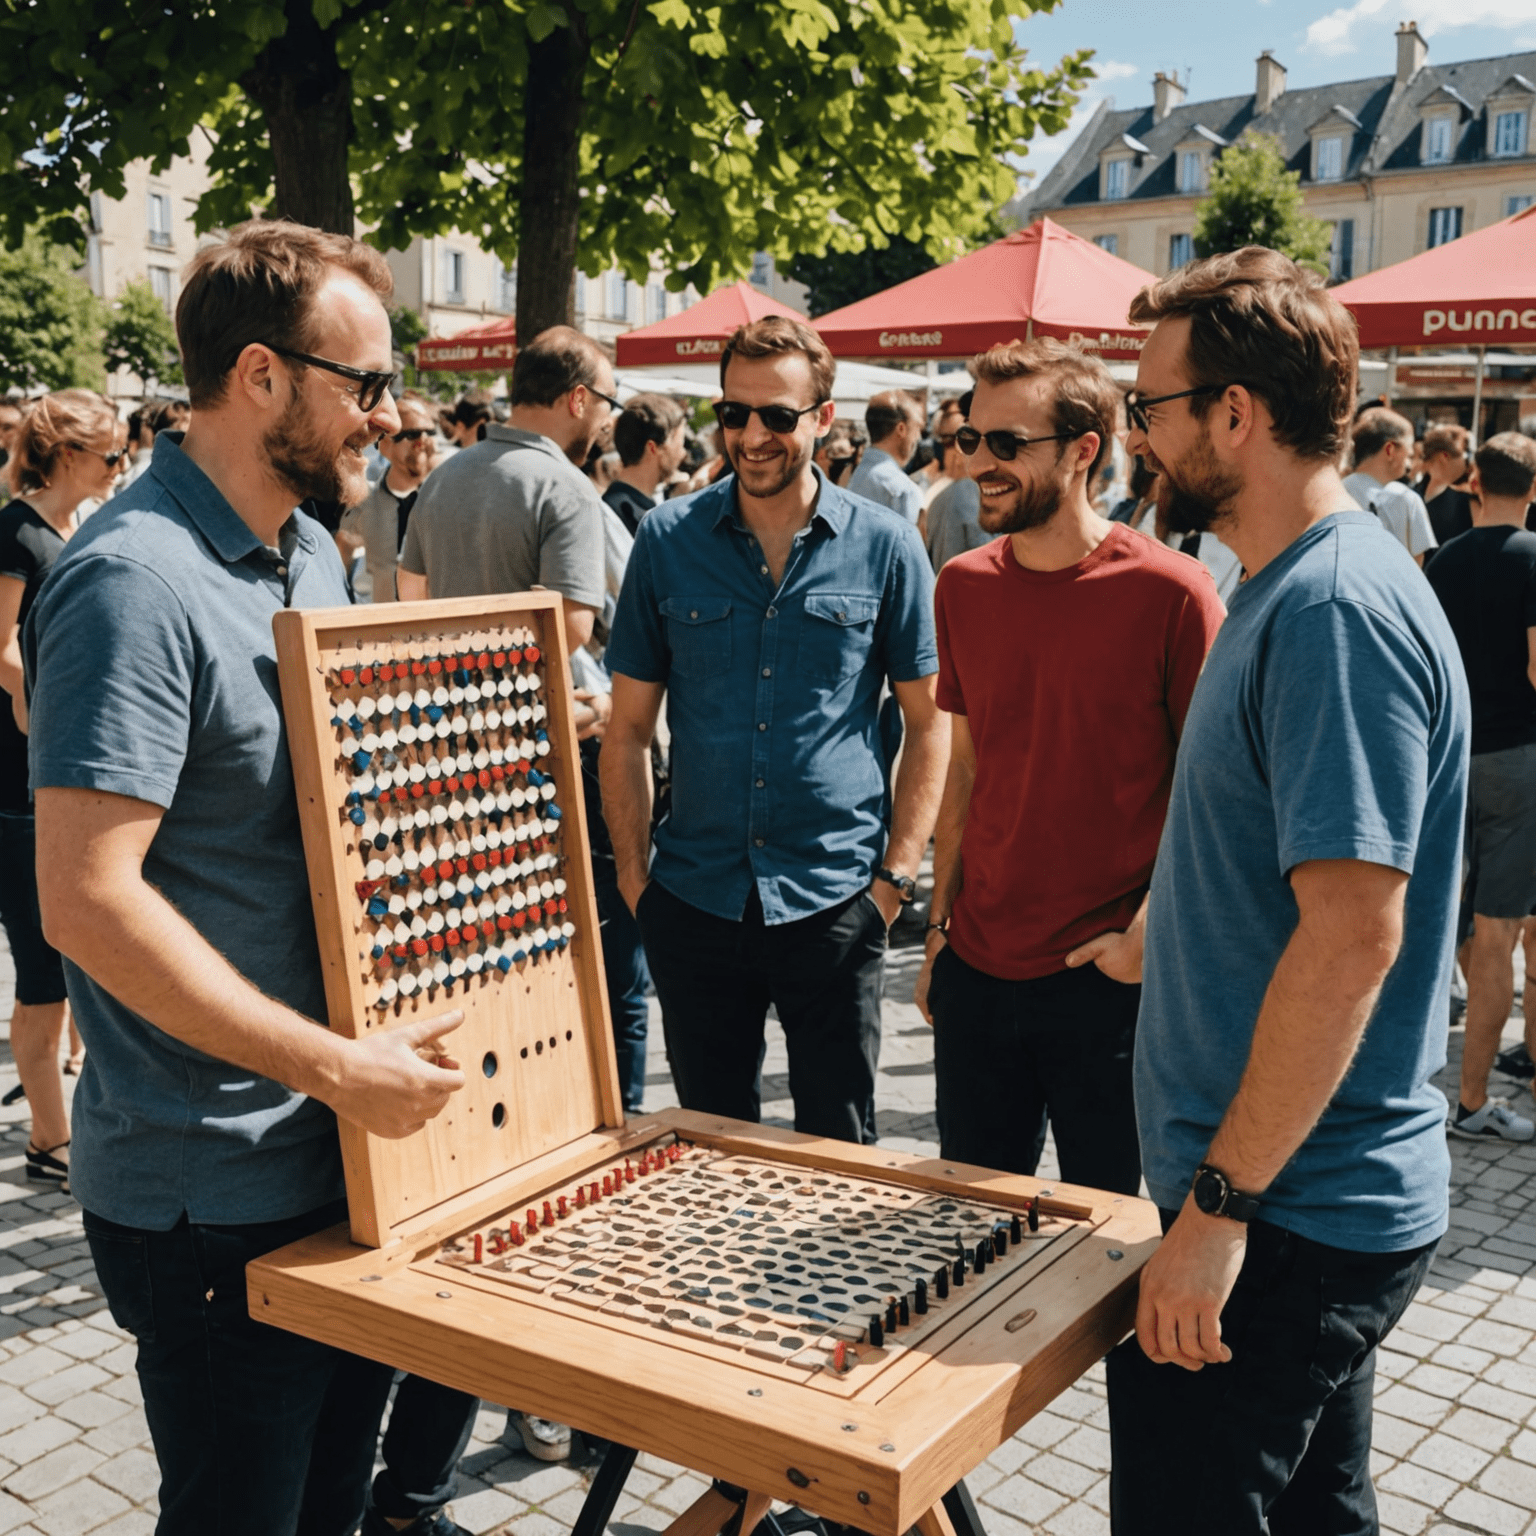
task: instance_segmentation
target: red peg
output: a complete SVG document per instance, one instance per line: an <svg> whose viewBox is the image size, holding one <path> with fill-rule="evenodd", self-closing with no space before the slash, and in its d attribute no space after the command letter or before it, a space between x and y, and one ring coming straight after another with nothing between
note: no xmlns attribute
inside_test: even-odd
<svg viewBox="0 0 1536 1536"><path fill-rule="evenodd" d="M627 1157L624 1168L624 1176L625 1182L634 1182L636 1175L631 1163Z"/></svg>
<svg viewBox="0 0 1536 1536"><path fill-rule="evenodd" d="M342 683L349 686L356 680L356 673L353 669L345 668L340 671L340 678Z"/></svg>
<svg viewBox="0 0 1536 1536"><path fill-rule="evenodd" d="M365 685L371 684L374 676L373 668L369 667L364 667L360 673L360 682Z"/></svg>
<svg viewBox="0 0 1536 1536"><path fill-rule="evenodd" d="M590 1199L592 1203L596 1203L599 1198L599 1185L594 1181L590 1186Z"/></svg>
<svg viewBox="0 0 1536 1536"><path fill-rule="evenodd" d="M613 1182L612 1175L605 1173L602 1180L602 1194L609 1197L613 1192Z"/></svg>
<svg viewBox="0 0 1536 1536"><path fill-rule="evenodd" d="M561 1195L557 1200L557 1213L559 1217L563 1218L567 1216L569 1212L569 1203L567 1197Z"/></svg>
<svg viewBox="0 0 1536 1536"><path fill-rule="evenodd" d="M515 1221L510 1224L510 1234L511 1240L514 1246L522 1246L524 1243L524 1237L521 1225Z"/></svg>
<svg viewBox="0 0 1536 1536"><path fill-rule="evenodd" d="M502 1233L496 1229L492 1229L489 1236L489 1243L490 1251L493 1256L498 1256L504 1252L506 1247Z"/></svg>
<svg viewBox="0 0 1536 1536"><path fill-rule="evenodd" d="M483 1240L481 1234L477 1233L473 1235L473 1263L478 1264L483 1263Z"/></svg>
<svg viewBox="0 0 1536 1536"><path fill-rule="evenodd" d="M587 1205L586 1187L579 1185L576 1190L575 1201L577 1208L583 1208Z"/></svg>
<svg viewBox="0 0 1536 1536"><path fill-rule="evenodd" d="M545 1200L543 1203L543 1221L546 1226L553 1224L555 1217L551 1201Z"/></svg>
<svg viewBox="0 0 1536 1536"><path fill-rule="evenodd" d="M523 654L523 658L530 663L536 663L539 659L541 653L538 647L530 645L524 648Z"/></svg>
<svg viewBox="0 0 1536 1536"><path fill-rule="evenodd" d="M527 1230L531 1234L537 1230L539 1225L539 1220L537 1212L532 1207L527 1212Z"/></svg>

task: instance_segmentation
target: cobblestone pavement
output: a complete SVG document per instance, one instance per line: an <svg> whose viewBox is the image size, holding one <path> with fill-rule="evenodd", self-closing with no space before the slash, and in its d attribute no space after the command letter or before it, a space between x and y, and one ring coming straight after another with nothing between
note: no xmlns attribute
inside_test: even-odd
<svg viewBox="0 0 1536 1536"><path fill-rule="evenodd" d="M1454 1144L1453 1223L1428 1283L1380 1357L1374 1467L1384 1529L1411 1536L1474 1532L1505 1536L1536 1530L1536 1208L1527 1186L1536 1172L1536 1148ZM73 1200L28 1186L23 1163L25 1105L0 1111L0 1536L140 1536L154 1527L157 1474L133 1369L133 1346L104 1309ZM990 1536L1090 1536L1107 1532L1109 1444L1101 1368L1093 1370L968 1478ZM524 1455L501 1410L484 1408L464 1462L453 1516L474 1533L561 1536L575 1518L594 1464L545 1465ZM887 1145L935 1151L931 1039L910 998L917 951L893 951L888 982L879 1100L879 1128ZM617 1536L660 1530L705 1488L703 1478L642 1455L609 1529ZM784 1121L789 1111L782 1039L775 1031L765 1070L765 1118ZM660 1049L650 1059L648 1108L674 1102ZM0 1017L9 1018L12 991L9 959L0 952ZM7 1046L0 1041L0 1093L16 1082ZM1452 1033L1453 1068L1461 1036ZM1507 1038L1517 1038L1518 1007Z"/></svg>

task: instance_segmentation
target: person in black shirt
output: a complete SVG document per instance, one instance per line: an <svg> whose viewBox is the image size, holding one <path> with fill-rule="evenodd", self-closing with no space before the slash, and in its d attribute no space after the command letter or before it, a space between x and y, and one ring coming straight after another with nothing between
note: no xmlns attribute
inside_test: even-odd
<svg viewBox="0 0 1536 1536"><path fill-rule="evenodd" d="M656 505L657 493L680 467L685 455L686 418L681 407L669 397L651 392L634 395L614 422L613 443L620 456L621 469L603 492L603 498L615 512L632 535L637 532L640 519Z"/></svg>
<svg viewBox="0 0 1536 1536"><path fill-rule="evenodd" d="M1453 424L1441 424L1430 428L1425 434L1421 447L1421 460L1424 473L1413 486L1425 503L1436 539L1441 546L1473 527L1472 499L1466 485L1471 464L1470 435L1466 428ZM1435 550L1426 551L1426 568L1436 554Z"/></svg>
<svg viewBox="0 0 1536 1536"><path fill-rule="evenodd" d="M19 642L20 628L73 527L75 510L84 500L108 496L124 453L116 449L117 416L107 400L86 390L66 390L37 399L17 429L6 474L14 499L0 511L0 683L10 707L0 707L0 914L16 968L16 1002L11 1022L12 1051L32 1115L31 1137L25 1153L28 1178L68 1186L68 1131L58 1053L66 1016L67 996L61 958L43 937L36 884L35 835L27 768L27 710Z"/></svg>
<svg viewBox="0 0 1536 1536"><path fill-rule="evenodd" d="M1536 535L1524 530L1525 511L1536 485L1536 444L1515 432L1491 437L1476 454L1471 481L1473 527L1444 545L1426 573L1446 612L1460 648L1470 687L1473 715L1468 806L1468 898L1474 926L1463 961L1469 988L1459 1102L1449 1128L1456 1135L1527 1141L1536 1135L1536 1124L1487 1096L1487 1080L1513 1000L1512 955L1525 918L1536 906ZM1526 1025L1528 1048L1536 1037L1536 1011Z"/></svg>

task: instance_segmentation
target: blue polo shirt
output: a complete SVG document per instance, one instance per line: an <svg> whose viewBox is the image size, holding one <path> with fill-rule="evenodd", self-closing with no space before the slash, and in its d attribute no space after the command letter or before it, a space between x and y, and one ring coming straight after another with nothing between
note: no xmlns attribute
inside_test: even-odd
<svg viewBox="0 0 1536 1536"><path fill-rule="evenodd" d="M1398 1252L1430 1242L1447 1230L1449 1161L1444 1124L1447 1102L1429 1079L1446 1061L1449 986L1453 963L1470 732L1468 690L1453 634L1436 598L1404 547L1369 513L1348 511L1320 520L1236 591L1194 692L1179 747L1169 807L1151 885L1135 1063L1136 1106L1147 1185L1158 1205L1177 1211L1241 1080L1266 990L1299 919L1289 872L1309 860L1358 860L1407 872L1403 939L1353 1063L1318 1123L1261 1199L1260 1219L1327 1245L1362 1252Z"/></svg>
<svg viewBox="0 0 1536 1536"><path fill-rule="evenodd" d="M266 548L179 445L179 434L160 434L149 471L88 521L68 545L29 616L23 641L32 697L30 747L33 786L85 788L146 801L165 812L144 862L144 876L234 968L267 994L315 1020L325 1018L324 990L294 786L279 696L272 617L284 607L332 606L350 600L335 544L318 524L297 512L284 527L278 551ZM124 1225L166 1231L185 1213L194 1223L241 1224L295 1217L341 1196L343 1184L334 1113L321 1103L195 1050L133 1013L77 967L66 962L67 990L88 1054L72 1111L72 1188L85 1209Z"/></svg>
<svg viewBox="0 0 1536 1536"><path fill-rule="evenodd" d="M896 512L915 526L923 507L922 491L891 455L871 446L867 448L849 479L847 490L854 495L865 497Z"/></svg>
<svg viewBox="0 0 1536 1536"><path fill-rule="evenodd" d="M869 885L884 850L886 779L876 723L883 683L915 680L938 672L931 569L915 528L818 474L819 493L811 522L796 535L781 581L775 586L761 549L738 515L734 477L655 509L639 525L605 658L609 671L666 687L673 767L671 812L658 828L652 876L677 897L713 915L740 921L755 885L768 924L791 922L831 907Z"/></svg>

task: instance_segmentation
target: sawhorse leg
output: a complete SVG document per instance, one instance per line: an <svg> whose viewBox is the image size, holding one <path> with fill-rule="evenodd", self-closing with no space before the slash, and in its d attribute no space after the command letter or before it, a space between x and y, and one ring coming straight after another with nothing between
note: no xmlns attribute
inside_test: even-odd
<svg viewBox="0 0 1536 1536"><path fill-rule="evenodd" d="M610 1443L573 1528L572 1536L603 1536L624 1486L637 1458L636 1450L614 1443Z"/></svg>

